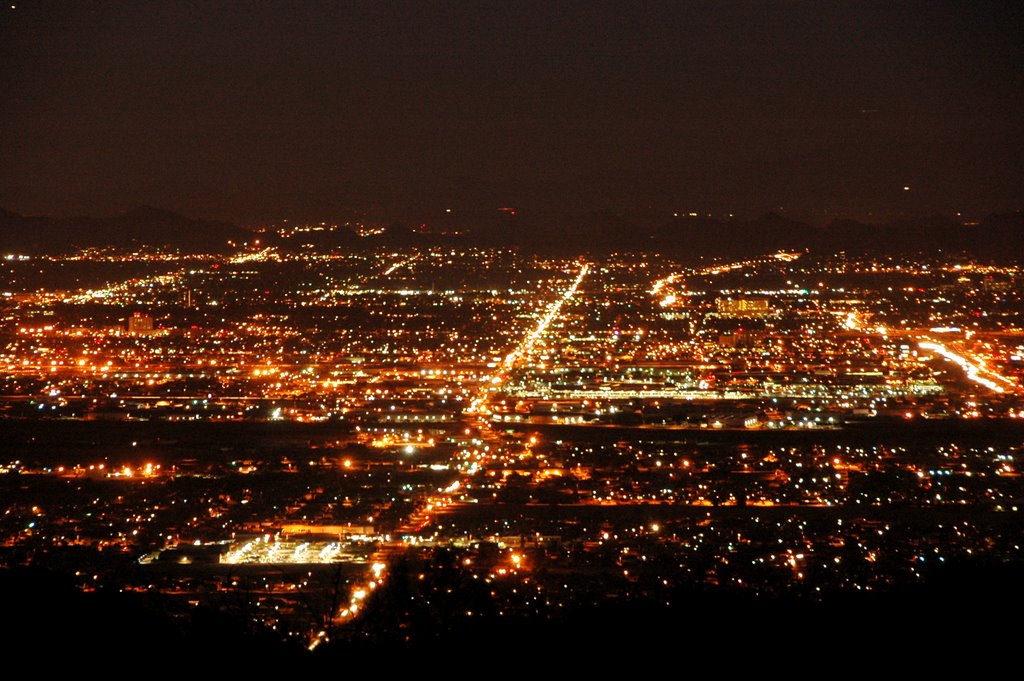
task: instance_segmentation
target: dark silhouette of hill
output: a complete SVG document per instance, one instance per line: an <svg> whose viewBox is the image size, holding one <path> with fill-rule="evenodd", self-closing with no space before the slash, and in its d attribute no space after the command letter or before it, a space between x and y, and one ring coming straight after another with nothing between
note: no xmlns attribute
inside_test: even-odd
<svg viewBox="0 0 1024 681"><path fill-rule="evenodd" d="M531 224L526 219L503 245L514 245L540 252L572 251L576 252L653 251L685 258L693 256L718 257L741 257L782 250L805 250L831 252L908 254L912 253L965 252L978 257L1000 259L1019 257L1024 251L1024 213L992 214L978 223L963 223L941 216L899 220L879 225L862 223L852 220L836 220L824 227L818 227L774 213L768 213L753 220L723 220L707 217L677 217L651 228L641 222L608 213L597 213L563 221L557 225Z"/></svg>
<svg viewBox="0 0 1024 681"><path fill-rule="evenodd" d="M743 256L783 249L796 249L809 247L816 230L808 225L773 213L768 213L752 221L723 221L706 217L684 217L676 218L658 227L650 237L650 249L681 255L694 254L713 256Z"/></svg>
<svg viewBox="0 0 1024 681"><path fill-rule="evenodd" d="M829 224L809 246L818 250L877 251L898 253L943 251L948 252L967 252L980 257L1001 259L1007 257L1017 257L1024 252L1024 213L992 214L977 223L963 223L939 215L915 220L904 219L881 225L866 224L851 220L836 220Z"/></svg>
<svg viewBox="0 0 1024 681"><path fill-rule="evenodd" d="M415 231L402 223L393 223L384 229L383 233L371 235L365 238L366 245L370 247L395 247L414 246L421 247L435 244L438 240L434 236Z"/></svg>
<svg viewBox="0 0 1024 681"><path fill-rule="evenodd" d="M856 251L873 248L890 249L896 252L919 250L961 250L963 241L957 233L967 229L955 221L937 216L914 220L904 219L881 225L864 224L853 220L835 220L822 231L814 245L820 248L836 248Z"/></svg>
<svg viewBox="0 0 1024 681"><path fill-rule="evenodd" d="M6 623L4 650L15 651L38 664L50 665L64 659L75 665L86 663L98 665L105 655L110 665L151 664L155 650L168 651L179 664L211 663L236 665L248 659L268 659L273 662L294 663L302 649L286 644L267 630L254 627L238 612L226 611L206 605L184 610L173 600L156 593L122 593L118 588L101 588L91 593L83 593L62 573L37 567L2 567L0 571L0 600L3 604Z"/></svg>
<svg viewBox="0 0 1024 681"><path fill-rule="evenodd" d="M1002 214L991 214L981 221L973 235L981 248L987 249L986 255L996 256L1000 254L1018 257L1024 252L1024 212Z"/></svg>
<svg viewBox="0 0 1024 681"><path fill-rule="evenodd" d="M621 250L623 246L636 236L636 225L628 219L608 211L598 211L578 215L556 216L519 215L494 213L460 217L457 223L460 229L461 238L470 245L496 247L517 247L527 252L563 255L570 255L582 252L611 252Z"/></svg>
<svg viewBox="0 0 1024 681"><path fill-rule="evenodd" d="M129 248L147 246L173 247L186 252L219 252L231 249L229 242L242 243L250 238L251 233L230 223L188 218L173 212L147 206L143 206L117 216L104 218L88 217L56 218L23 216L7 211L0 212L0 251L35 254L70 252L81 248L113 246Z"/></svg>
<svg viewBox="0 0 1024 681"><path fill-rule="evenodd" d="M0 591L6 624L3 649L38 664L145 666L163 658L189 668L271 668L287 664L290 670L335 670L351 664L385 664L394 671L421 670L425 657L458 654L460 664L494 664L495 650L517 661L527 652L548 667L553 658L572 668L686 659L716 664L731 670L761 671L784 655L806 665L864 664L876 671L884 664L912 664L916 670L965 666L984 678L990 666L1003 665L1020 636L1011 619L1024 594L1022 564L964 558L923 568L919 583L865 590L833 589L816 598L792 588L767 593L697 582L624 597L604 595L600 582L577 581L578 594L563 607L501 611L486 584L442 557L427 565L402 557L393 564L391 577L367 601L364 613L311 655L254 623L246 607L187 607L178 599L154 592L122 592L112 584L84 594L67 575L37 567L0 568Z"/></svg>
<svg viewBox="0 0 1024 681"><path fill-rule="evenodd" d="M977 652L1013 643L1016 630L1003 624L997 614L1024 594L1021 565L980 560L960 561L928 569L917 584L881 587L876 592L837 588L814 597L791 588L769 593L697 582L677 585L655 593L609 596L602 591L599 580L577 580L573 594L561 596L568 601L543 612L500 611L484 582L459 569L440 551L429 566L402 559L393 564L390 579L367 602L362 617L317 651L320 661L329 666L362 657L385 655L415 664L425 656L456 650L463 656L478 650L482 659L492 655L495 640L509 651L527 651L545 661L571 656L572 665L649 660L709 659L731 670L762 670L783 655L799 658L802 664L834 664L851 656L842 643L856 642L861 646L850 658L913 660L916 665L949 664L943 655L920 658L919 649L935 650L936 641L955 640L968 665L984 668ZM706 652L736 649L737 660Z"/></svg>
<svg viewBox="0 0 1024 681"><path fill-rule="evenodd" d="M1024 213L993 214L976 223L962 223L949 217L937 216L873 224L840 218L821 228L773 212L751 220L725 220L702 216L682 216L659 222L651 214L621 214L606 210L567 216L525 215L505 210L432 215L415 228L397 222L376 233L363 237L348 228L296 232L287 237L271 232L260 235L264 242L295 253L310 247L345 250L439 246L462 247L516 247L526 252L555 255L641 251L658 252L679 257L743 257L781 250L893 254L951 252L964 252L980 258L1003 260L1024 254ZM35 253L62 253L88 246L165 246L188 252L222 252L251 239L253 233L228 223L190 219L172 212L150 207L142 207L112 218L60 218L26 217L0 209L0 252Z"/></svg>

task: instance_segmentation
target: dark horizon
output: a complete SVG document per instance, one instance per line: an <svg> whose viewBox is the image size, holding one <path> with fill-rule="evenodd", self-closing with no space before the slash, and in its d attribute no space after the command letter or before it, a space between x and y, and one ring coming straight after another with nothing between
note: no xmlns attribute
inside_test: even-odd
<svg viewBox="0 0 1024 681"><path fill-rule="evenodd" d="M217 217L150 203L129 203L106 211L52 212L47 214L14 210L8 205L0 205L0 217L72 224L82 221L123 221L139 217L144 222L152 220L154 215L164 214L166 219L227 225L257 231L277 225L310 225L321 224L354 228L360 224L433 233L451 226L462 234L467 227L477 236L490 234L496 221L514 218L518 224L529 225L539 229L564 224L579 228L588 220L619 219L623 226L642 226L645 232L674 223L701 222L741 225L779 218L819 230L846 223L885 228L928 225L938 223L973 226L990 219L1017 219L1024 213L1024 209L993 210L979 207L977 211L935 211L915 213L895 209L857 214L826 209L817 212L801 207L768 206L741 212L712 212L678 211L652 206L595 207L574 212L567 210L526 210L505 206L462 209L446 209L439 206L425 206L415 209L387 208L380 206L337 206L321 210L283 209L277 218L246 220Z"/></svg>
<svg viewBox="0 0 1024 681"><path fill-rule="evenodd" d="M445 211L484 212L507 206L526 214L577 215L592 211L735 214L747 218L773 210L821 225L833 216L863 219L939 214L972 217L1024 208L1024 9L1012 3L700 3L639 9L609 3L548 6L532 3L483 8L404 3L393 8L305 3L202 6L185 3L13 3L0 12L0 87L6 94L0 117L0 207L35 215L113 215L142 204L165 207L188 215L252 225L285 219L328 219L353 209L399 220Z"/></svg>

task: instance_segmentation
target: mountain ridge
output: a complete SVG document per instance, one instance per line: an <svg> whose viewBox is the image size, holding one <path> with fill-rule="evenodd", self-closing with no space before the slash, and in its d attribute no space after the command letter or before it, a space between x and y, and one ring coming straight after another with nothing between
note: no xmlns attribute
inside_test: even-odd
<svg viewBox="0 0 1024 681"><path fill-rule="evenodd" d="M47 218L22 216L0 208L0 252L61 254L85 247L170 247L186 252L227 252L255 237L285 250L298 251L310 244L327 248L359 250L436 246L515 247L527 252L546 254L604 253L634 251L657 252L676 256L741 257L782 250L804 250L858 253L964 252L985 258L1003 259L1024 253L1024 212L993 213L975 223L937 215L872 224L839 217L821 228L772 211L749 220L687 215L664 220L621 214L605 210L564 217L518 215L507 211L450 216L433 216L414 229L397 222L364 237L345 227L321 231L295 233L290 237L272 231L257 233L227 222L190 218L165 209L144 205L112 217Z"/></svg>
<svg viewBox="0 0 1024 681"><path fill-rule="evenodd" d="M0 208L0 251L33 254L56 254L70 252L87 247L171 247L187 252L226 252L232 249L229 242L241 243L248 239L252 233L231 223L189 218L172 211L143 205L121 214L109 217L93 217L87 216L60 218L37 216L24 216Z"/></svg>

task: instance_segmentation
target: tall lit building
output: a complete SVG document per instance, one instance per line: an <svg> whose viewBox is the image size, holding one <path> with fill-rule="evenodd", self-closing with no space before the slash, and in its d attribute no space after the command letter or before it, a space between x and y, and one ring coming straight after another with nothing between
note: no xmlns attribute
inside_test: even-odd
<svg viewBox="0 0 1024 681"><path fill-rule="evenodd" d="M154 330L153 319L148 315L141 313L135 313L128 319L127 330L129 334L138 335L147 335L152 334Z"/></svg>
<svg viewBox="0 0 1024 681"><path fill-rule="evenodd" d="M748 298L738 299L718 298L716 302L718 313L724 316L762 316L770 314L772 311L766 298Z"/></svg>

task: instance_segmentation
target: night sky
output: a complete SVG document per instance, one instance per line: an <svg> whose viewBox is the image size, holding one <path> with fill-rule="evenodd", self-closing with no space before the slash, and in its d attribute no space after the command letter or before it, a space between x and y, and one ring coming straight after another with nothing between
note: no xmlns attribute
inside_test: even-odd
<svg viewBox="0 0 1024 681"><path fill-rule="evenodd" d="M114 214L144 203L247 225L284 218L330 218L352 208L399 216L444 209L483 211L505 206L549 215L607 209L752 214L779 207L822 223L834 214L852 217L963 211L965 216L1022 208L1024 199L1024 2L774 2L569 3L39 2L12 0L0 13L0 206L30 215Z"/></svg>

